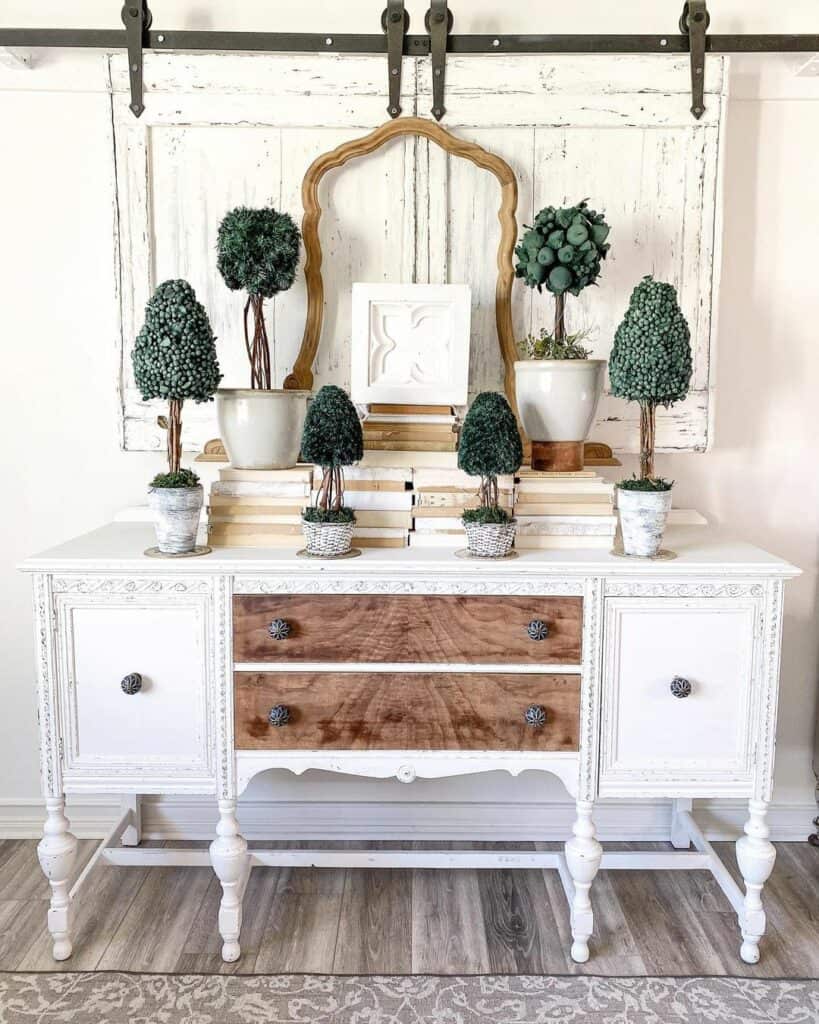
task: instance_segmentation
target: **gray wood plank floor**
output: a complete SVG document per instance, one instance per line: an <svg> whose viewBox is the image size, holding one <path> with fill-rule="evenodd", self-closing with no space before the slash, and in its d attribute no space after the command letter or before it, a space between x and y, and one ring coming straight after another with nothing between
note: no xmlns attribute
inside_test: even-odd
<svg viewBox="0 0 819 1024"><path fill-rule="evenodd" d="M529 870L369 870L254 868L246 895L241 961L226 966L221 960L216 921L221 889L210 869L94 867L75 910L73 958L55 965L45 924L48 890L37 863L34 840L0 841L0 970L67 970L118 969L166 972L462 974L469 973L651 975L729 974L762 977L819 977L819 850L804 844L779 844L776 869L764 892L769 924L759 965L745 966L738 958L739 938L734 913L708 873L600 871L592 891L597 916L591 962L580 967L568 960L570 918L556 872ZM731 872L739 878L732 844L717 844ZM77 867L79 871L97 844L83 840Z"/></svg>

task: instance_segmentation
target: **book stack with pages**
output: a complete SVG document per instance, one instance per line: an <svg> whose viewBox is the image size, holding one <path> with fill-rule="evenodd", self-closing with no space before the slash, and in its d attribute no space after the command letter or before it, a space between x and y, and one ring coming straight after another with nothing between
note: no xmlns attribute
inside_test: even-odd
<svg viewBox="0 0 819 1024"><path fill-rule="evenodd" d="M414 530L410 537L410 546L427 547L445 547L465 544L465 533L460 520L465 509L477 507L480 503L479 494L480 479L455 468L417 467L413 472L413 482L415 497L413 516ZM510 475L498 477L499 504L511 513L513 509L514 478Z"/></svg>
<svg viewBox="0 0 819 1024"><path fill-rule="evenodd" d="M303 546L301 515L303 509L310 501L313 471L310 465L301 465L290 469L280 470L243 470L228 468L219 470L219 480L212 483L208 507L208 536L211 544L226 547L249 547L297 549Z"/></svg>
<svg viewBox="0 0 819 1024"><path fill-rule="evenodd" d="M613 504L614 485L591 470L572 472L542 472L524 468L519 473L515 491L514 512L517 523L515 547L520 549L598 548L608 550L612 547L617 525Z"/></svg>
<svg viewBox="0 0 819 1024"><path fill-rule="evenodd" d="M362 426L365 450L388 452L456 452L458 442L457 417L452 407L441 405L370 404Z"/></svg>
<svg viewBox="0 0 819 1024"><path fill-rule="evenodd" d="M356 521L353 536L353 544L360 548L406 547L412 522L412 469L404 467L368 467L363 464L344 468L344 504L355 511ZM315 501L322 474L321 467L315 466L313 472L313 501Z"/></svg>

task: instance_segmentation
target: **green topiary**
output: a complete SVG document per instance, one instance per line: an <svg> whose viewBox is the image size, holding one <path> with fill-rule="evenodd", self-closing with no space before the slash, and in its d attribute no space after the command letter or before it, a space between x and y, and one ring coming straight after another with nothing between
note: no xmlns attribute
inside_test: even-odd
<svg viewBox="0 0 819 1024"><path fill-rule="evenodd" d="M179 471L181 456L181 411L184 400L191 399L198 403L211 401L221 379L213 332L206 312L189 283L183 280L169 280L159 285L146 306L144 324L136 339L132 359L135 382L145 401L160 397L169 401L169 416L167 422L162 417L159 422L168 430L167 447L169 471L174 474Z"/></svg>
<svg viewBox="0 0 819 1024"><path fill-rule="evenodd" d="M247 291L248 299L244 309L244 328L246 348L251 366L251 387L255 389L271 389L270 352L263 307L264 300L290 288L294 281L299 259L300 232L291 217L272 208L253 209L239 206L226 214L219 226L217 240L217 266L228 288ZM248 321L251 307L254 315L254 334L251 342Z"/></svg>
<svg viewBox="0 0 819 1024"><path fill-rule="evenodd" d="M532 226L527 228L515 250L517 261L515 273L529 287L541 291L544 287L555 295L555 341L562 342L565 337L565 294L568 292L576 296L586 287L596 283L601 271L601 261L605 259L610 248L607 240L610 230L603 215L588 207L586 199L573 206L562 208L546 207L538 213ZM555 356L545 358L565 358Z"/></svg>
<svg viewBox="0 0 819 1024"><path fill-rule="evenodd" d="M319 511L337 513L341 511L349 514L346 519L336 520L321 519L313 521L349 521L354 518L351 510L345 510L343 504L343 468L360 460L363 456L363 435L360 420L354 405L344 390L334 385L324 385L309 406L305 420L301 443L301 457L322 467L323 477L317 496L316 507Z"/></svg>
<svg viewBox="0 0 819 1024"><path fill-rule="evenodd" d="M673 482L662 478L641 478L634 477L620 481L617 485L618 488L626 491L649 492L664 492L672 490Z"/></svg>
<svg viewBox="0 0 819 1024"><path fill-rule="evenodd" d="M523 460L523 450L516 420L509 403L503 395L493 392L483 392L476 397L464 420L458 447L458 467L468 474L481 477L480 496L482 509L496 510L497 519L483 519L472 517L473 521L494 522L508 521L508 513L499 507L497 477L501 474L511 474L517 472ZM465 513L464 519L471 519Z"/></svg>
<svg viewBox="0 0 819 1024"><path fill-rule="evenodd" d="M200 479L196 473L188 469L181 469L175 472L161 473L156 475L149 485L153 488L180 488L195 487L199 485Z"/></svg>
<svg viewBox="0 0 819 1024"><path fill-rule="evenodd" d="M668 406L687 397L692 371L692 362L689 327L677 301L677 292L671 284L656 281L649 274L633 290L627 312L616 332L609 363L611 394L641 404L640 434L640 466L642 478L653 478L656 411L658 405Z"/></svg>

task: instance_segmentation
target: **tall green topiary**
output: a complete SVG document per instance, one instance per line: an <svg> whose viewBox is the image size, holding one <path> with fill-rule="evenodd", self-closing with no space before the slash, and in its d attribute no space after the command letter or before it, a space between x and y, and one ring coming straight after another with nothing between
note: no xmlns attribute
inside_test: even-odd
<svg viewBox="0 0 819 1024"><path fill-rule="evenodd" d="M183 402L189 399L198 403L211 401L221 379L215 344L215 340L207 314L190 284L184 280L169 280L159 285L146 306L144 324L136 339L132 355L132 362L136 385L145 401L161 397L169 401L169 417L160 421L167 429L167 446L169 474L180 473L181 447L181 413Z"/></svg>
<svg viewBox="0 0 819 1024"><path fill-rule="evenodd" d="M349 521L355 518L352 511L343 506L344 488L343 467L351 465L363 458L363 435L360 420L355 407L344 390L334 385L324 385L311 403L306 414L301 443L301 453L303 458L322 467L323 475L315 509L306 510L305 517L314 521Z"/></svg>
<svg viewBox="0 0 819 1024"><path fill-rule="evenodd" d="M294 281L299 259L300 232L290 216L270 208L253 209L239 206L226 214L219 226L217 240L217 266L228 288L247 291L248 297L244 310L244 331L246 348L251 368L251 387L255 389L271 389L270 349L263 308L264 300L290 288ZM251 308L254 316L254 330L251 342L248 319Z"/></svg>
<svg viewBox="0 0 819 1024"><path fill-rule="evenodd" d="M586 199L573 206L561 208L547 206L538 213L532 226L527 228L515 250L517 258L515 273L529 287L541 291L544 287L555 296L555 326L553 340L559 352L565 339L565 296L567 292L576 296L585 288L596 283L601 273L601 263L607 255L611 246L606 242L611 230L603 215L588 207ZM575 353L561 358L585 358Z"/></svg>
<svg viewBox="0 0 819 1024"><path fill-rule="evenodd" d="M609 371L612 395L640 403L640 467L642 479L653 479L656 413L657 405L669 406L687 397L692 371L692 362L689 327L678 304L676 289L670 284L656 281L649 274L633 290L627 312L616 332L609 363Z"/></svg>
<svg viewBox="0 0 819 1024"><path fill-rule="evenodd" d="M464 420L458 447L458 467L468 474L481 477L480 496L481 508L465 512L464 519L481 522L506 522L509 518L508 512L499 506L497 475L516 473L523 461L522 443L514 414L505 396L495 392L483 392L476 397Z"/></svg>

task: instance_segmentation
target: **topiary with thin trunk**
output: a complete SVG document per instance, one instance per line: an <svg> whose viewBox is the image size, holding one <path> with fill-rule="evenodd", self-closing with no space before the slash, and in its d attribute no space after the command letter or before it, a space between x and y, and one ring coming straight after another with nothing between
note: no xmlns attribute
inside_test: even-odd
<svg viewBox="0 0 819 1024"><path fill-rule="evenodd" d="M668 407L687 397L692 371L692 359L688 324L678 304L676 290L672 284L656 281L648 274L633 290L628 309L616 332L609 363L609 371L612 395L640 403L640 473L642 479L653 479L656 418L657 405Z"/></svg>
<svg viewBox="0 0 819 1024"><path fill-rule="evenodd" d="M159 422L167 431L167 451L169 474L182 482L189 471L180 470L182 444L181 437L181 412L185 399L200 403L212 400L221 378L215 345L215 340L207 314L190 284L184 280L170 280L160 284L146 305L144 324L136 339L132 355L135 383L145 401L160 398L169 401L169 416L159 418ZM177 486L196 486L180 482ZM176 486L165 482L162 486Z"/></svg>
<svg viewBox="0 0 819 1024"><path fill-rule="evenodd" d="M458 465L464 472L481 478L480 491L480 508L465 511L463 517L467 522L500 523L509 521L509 513L499 506L498 475L516 473L523 461L523 449L516 419L505 396L495 392L483 392L476 397L464 420L458 447Z"/></svg>
<svg viewBox="0 0 819 1024"><path fill-rule="evenodd" d="M237 207L225 215L218 229L217 242L217 266L228 288L247 291L248 298L244 308L244 337L251 370L251 389L270 389L272 385L270 347L263 307L264 300L290 288L294 281L299 259L300 232L291 217L270 207L257 209ZM249 326L249 316L252 309L255 329L251 340Z"/></svg>
<svg viewBox="0 0 819 1024"><path fill-rule="evenodd" d="M363 458L363 435L360 420L355 407L345 391L334 385L324 385L309 406L305 419L301 443L302 459L321 466L323 474L314 508L305 509L304 518L316 522L341 522L354 520L353 511L343 505L344 493L343 467L351 465Z"/></svg>

